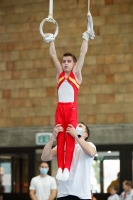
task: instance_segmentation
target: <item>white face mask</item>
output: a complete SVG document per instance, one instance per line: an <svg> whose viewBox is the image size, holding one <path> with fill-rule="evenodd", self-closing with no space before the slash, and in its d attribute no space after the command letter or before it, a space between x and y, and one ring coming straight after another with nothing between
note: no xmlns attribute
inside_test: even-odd
<svg viewBox="0 0 133 200"><path fill-rule="evenodd" d="M40 173L43 175L47 174L48 170L47 168L40 168Z"/></svg>
<svg viewBox="0 0 133 200"><path fill-rule="evenodd" d="M77 126L76 129L76 130L79 136L80 134L82 137L83 132L83 129L81 127Z"/></svg>

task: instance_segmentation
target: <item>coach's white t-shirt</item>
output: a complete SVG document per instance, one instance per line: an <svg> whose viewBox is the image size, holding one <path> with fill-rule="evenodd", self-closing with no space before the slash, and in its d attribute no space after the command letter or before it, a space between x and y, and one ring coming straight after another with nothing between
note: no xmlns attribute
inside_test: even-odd
<svg viewBox="0 0 133 200"><path fill-rule="evenodd" d="M33 178L32 178L29 189L34 190L35 190L36 193L35 194L38 200L48 200L49 197L51 193L51 189L55 189L57 188L55 179L52 177L48 175L44 177L41 177L40 175L38 176L37 176Z"/></svg>
<svg viewBox="0 0 133 200"><path fill-rule="evenodd" d="M58 197L68 196L69 195L73 195L78 197L81 199L91 199L91 191L90 193L91 187L91 167L94 157L89 157L82 149L79 144L75 144L75 148L74 152L73 159L70 171L69 179L66 181L58 181ZM96 149L95 145L93 143L89 142L88 142L90 145Z"/></svg>

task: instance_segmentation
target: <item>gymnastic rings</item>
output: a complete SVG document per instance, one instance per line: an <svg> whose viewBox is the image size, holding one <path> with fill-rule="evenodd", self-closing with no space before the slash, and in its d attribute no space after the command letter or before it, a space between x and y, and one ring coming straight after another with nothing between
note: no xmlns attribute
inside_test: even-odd
<svg viewBox="0 0 133 200"><path fill-rule="evenodd" d="M54 38L57 36L59 29L57 22L53 19L53 0L49 0L49 13L48 18L45 18L40 24L40 34L41 34L43 38L45 38L45 34L43 32L43 26L45 22L51 22L55 24L56 28L54 35L53 33Z"/></svg>
<svg viewBox="0 0 133 200"><path fill-rule="evenodd" d="M43 31L43 26L45 22L50 22L54 23L56 27L55 32L55 33L53 34L55 38L58 34L59 30L59 28L57 22L52 18L45 18L40 24L40 33L44 39L45 37L45 33Z"/></svg>

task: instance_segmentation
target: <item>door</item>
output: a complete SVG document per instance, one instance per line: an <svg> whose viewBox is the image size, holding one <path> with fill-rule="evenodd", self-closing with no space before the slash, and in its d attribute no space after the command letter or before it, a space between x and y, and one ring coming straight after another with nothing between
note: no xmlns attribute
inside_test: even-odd
<svg viewBox="0 0 133 200"><path fill-rule="evenodd" d="M4 148L0 149L0 195L3 200L18 200L16 199L22 200L20 199L30 200L29 195L29 183L31 179L34 175L34 148L32 151L32 148Z"/></svg>

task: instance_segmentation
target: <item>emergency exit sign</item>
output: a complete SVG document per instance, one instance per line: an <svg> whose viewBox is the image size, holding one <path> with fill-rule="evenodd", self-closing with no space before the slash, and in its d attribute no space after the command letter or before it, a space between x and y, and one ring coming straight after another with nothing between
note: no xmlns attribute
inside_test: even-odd
<svg viewBox="0 0 133 200"><path fill-rule="evenodd" d="M52 134L50 133L37 133L36 136L36 144L39 145L44 145L49 141Z"/></svg>

